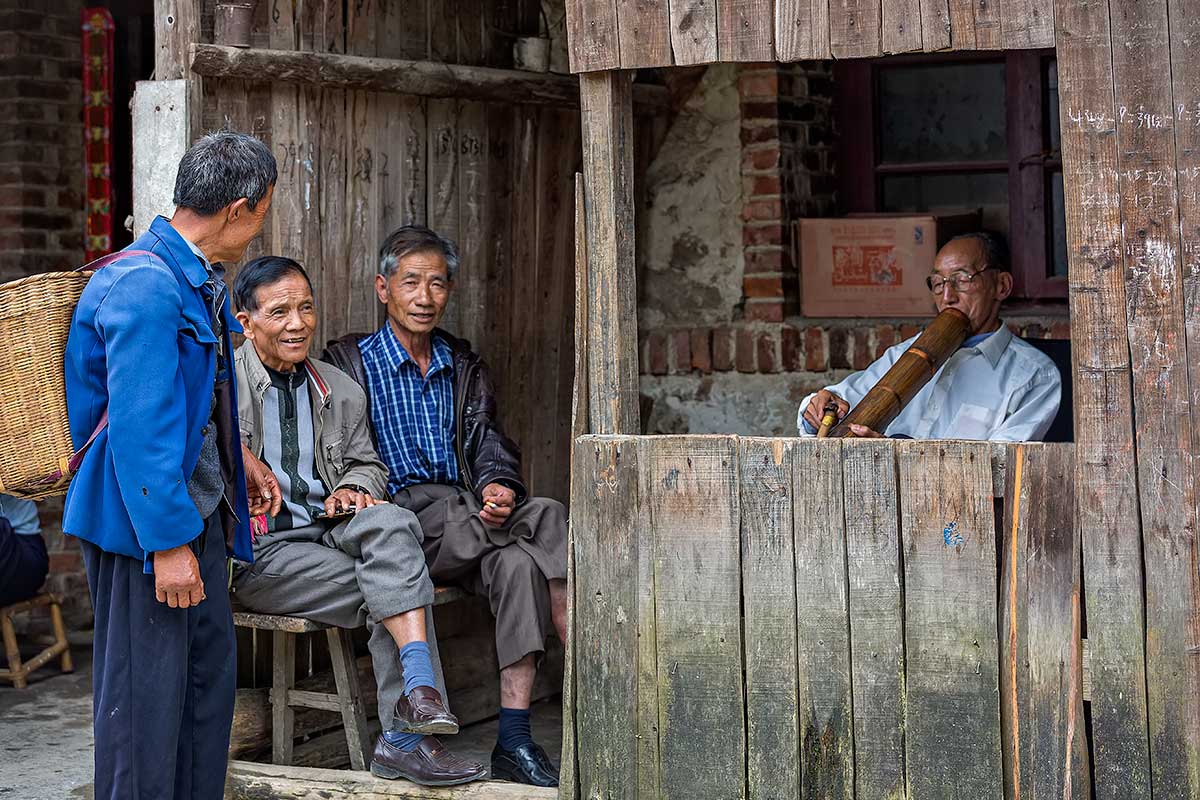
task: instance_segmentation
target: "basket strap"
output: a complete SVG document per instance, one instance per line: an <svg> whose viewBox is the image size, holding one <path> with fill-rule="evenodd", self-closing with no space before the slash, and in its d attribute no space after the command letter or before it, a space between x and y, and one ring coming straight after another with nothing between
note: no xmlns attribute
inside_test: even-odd
<svg viewBox="0 0 1200 800"><path fill-rule="evenodd" d="M73 475L77 470L85 455L101 432L107 428L108 424L108 413L107 408L103 413L96 427L85 444L76 451L68 463L68 475Z"/></svg>

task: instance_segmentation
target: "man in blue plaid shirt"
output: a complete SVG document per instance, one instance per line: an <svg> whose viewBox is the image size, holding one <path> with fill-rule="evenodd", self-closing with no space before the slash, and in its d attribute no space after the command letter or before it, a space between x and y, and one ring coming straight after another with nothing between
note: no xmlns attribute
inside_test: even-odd
<svg viewBox="0 0 1200 800"><path fill-rule="evenodd" d="M534 785L558 786L558 770L530 734L529 705L537 663L553 630L565 641L566 595L566 511L557 500L529 496L520 474L520 449L504 435L496 421L496 397L487 366L465 343L437 327L449 300L459 259L454 243L422 226L405 226L389 236L382 246L375 291L387 310L388 322L373 335L345 337L331 344L324 357L357 379L367 390L378 451L390 474L388 490L394 501L418 514L429 573L435 582L457 584L488 598L497 621L496 644L501 673L500 735L492 756L492 776Z"/></svg>

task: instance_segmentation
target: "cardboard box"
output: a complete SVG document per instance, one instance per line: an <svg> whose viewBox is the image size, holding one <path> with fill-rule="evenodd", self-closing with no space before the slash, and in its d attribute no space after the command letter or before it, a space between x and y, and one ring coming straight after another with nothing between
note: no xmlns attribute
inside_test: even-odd
<svg viewBox="0 0 1200 800"><path fill-rule="evenodd" d="M980 212L972 211L941 214L871 214L832 219L808 219L797 221L797 234L801 259L801 311L807 317L933 316L933 299L925 284L938 249L953 236L981 228Z"/></svg>

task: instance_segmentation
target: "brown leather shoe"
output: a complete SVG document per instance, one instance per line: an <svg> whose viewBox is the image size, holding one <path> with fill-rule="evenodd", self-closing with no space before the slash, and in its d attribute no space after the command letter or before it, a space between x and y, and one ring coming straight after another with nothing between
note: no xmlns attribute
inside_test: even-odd
<svg viewBox="0 0 1200 800"><path fill-rule="evenodd" d="M381 778L392 779L404 778L418 784L428 786L445 786L461 784L481 779L486 776L487 770L483 765L471 762L447 750L436 737L426 736L413 752L405 752L389 744L381 734L377 740L370 768L371 773Z"/></svg>
<svg viewBox="0 0 1200 800"><path fill-rule="evenodd" d="M459 724L457 718L446 709L438 691L432 687L418 686L397 701L392 727L393 731L429 735L452 735L459 733Z"/></svg>

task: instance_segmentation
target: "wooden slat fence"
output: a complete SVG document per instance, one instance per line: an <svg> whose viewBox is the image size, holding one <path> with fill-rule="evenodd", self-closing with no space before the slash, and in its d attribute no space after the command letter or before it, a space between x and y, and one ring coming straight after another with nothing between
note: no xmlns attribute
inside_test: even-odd
<svg viewBox="0 0 1200 800"><path fill-rule="evenodd" d="M1055 46L1055 25L1052 5L1044 0L669 0L566 0L571 71L577 72L745 61L795 61L808 59L869 57L916 51L1041 48Z"/></svg>
<svg viewBox="0 0 1200 800"><path fill-rule="evenodd" d="M443 326L472 343L493 369L505 431L523 447L526 478L534 492L566 500L573 359L573 177L582 159L579 112L573 108L428 98L354 89L205 78L204 130L227 128L255 133L272 147L281 171L266 229L247 252L247 260L268 253L300 260L314 281L321 321L316 341L377 328L385 317L374 291L378 249L384 237L401 224L425 223L458 242L462 264ZM511 64L511 33L538 30L539 8L536 0L416 0L406 3L273 0L257 4L251 44L264 48L503 67ZM211 41L212 0L205 3L203 41Z"/></svg>
<svg viewBox="0 0 1200 800"><path fill-rule="evenodd" d="M564 798L838 798L864 800L943 798L1090 798L1090 752L1110 745L1088 729L1090 709L1112 701L1101 682L1090 698L1084 696L1085 611L1081 590L1081 539L1073 518L1073 446L942 441L829 441L708 436L659 437L585 436L576 440L573 467L574 647L572 708L578 785L566 787ZM1112 636L1140 636L1141 620L1109 621Z"/></svg>

